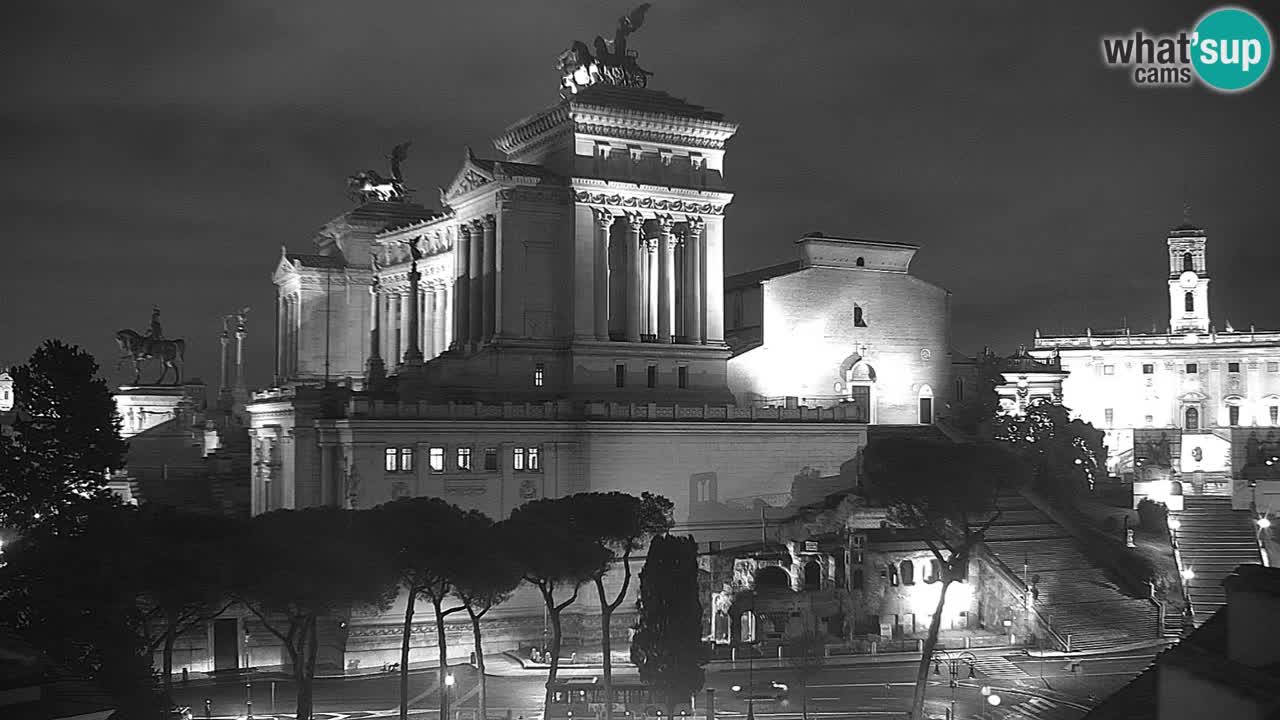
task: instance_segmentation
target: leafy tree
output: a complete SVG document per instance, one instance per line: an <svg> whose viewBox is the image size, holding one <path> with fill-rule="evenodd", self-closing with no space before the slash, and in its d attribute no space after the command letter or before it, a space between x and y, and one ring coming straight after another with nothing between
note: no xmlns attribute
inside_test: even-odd
<svg viewBox="0 0 1280 720"><path fill-rule="evenodd" d="M936 645L948 589L951 583L965 579L972 551L982 542L986 531L1001 516L998 499L1000 490L1015 487L1028 472L1016 456L997 444L989 443L959 445L908 438L887 438L870 443L864 451L865 487L869 498L888 509L888 519L897 526L917 530L940 566L938 603L929 626L917 672L912 717L922 718L930 658Z"/></svg>
<svg viewBox="0 0 1280 720"><path fill-rule="evenodd" d="M488 518L473 512L466 517L464 535L464 548L460 554L461 570L454 582L453 595L461 602L471 620L478 677L478 720L487 720L487 686L481 628L481 620L489 610L507 600L522 580L520 569L512 557L499 528Z"/></svg>
<svg viewBox="0 0 1280 720"><path fill-rule="evenodd" d="M638 668L641 680L653 688L666 707L668 716L673 717L676 704L687 700L704 685L707 654L702 639L702 606L699 594L697 548L692 536L679 537L663 535L653 538L640 577L639 622L631 647L631 658Z"/></svg>
<svg viewBox="0 0 1280 720"><path fill-rule="evenodd" d="M71 507L85 499L107 495L108 471L124 467L127 445L120 437L120 420L106 383L96 376L99 368L92 355L56 340L48 340L36 350L26 364L12 368L17 414L11 437L0 434L0 516L0 526L24 530L71 511Z"/></svg>
<svg viewBox="0 0 1280 720"><path fill-rule="evenodd" d="M232 555L232 540L238 525L228 518L185 512L172 507L143 505L138 514L132 550L140 565L140 600L150 607L146 615L147 647L149 652L162 651L162 681L165 698L171 697L173 648L177 637L191 628L208 621L220 614L232 604L227 593L231 579L230 565L237 559ZM161 632L153 633L149 630L158 624Z"/></svg>
<svg viewBox="0 0 1280 720"><path fill-rule="evenodd" d="M296 719L311 720L313 709L313 684L319 647L317 625L322 618L345 615L359 606L387 610L397 591L395 568L365 540L373 532L371 512L318 507L299 510L280 510L253 517L243 535L243 575L237 581L234 594L283 645L289 657L297 687Z"/></svg>
<svg viewBox="0 0 1280 720"><path fill-rule="evenodd" d="M985 424L990 422L995 418L1000 407L997 388L1004 380L1000 372L1001 359L985 347L977 359L976 386L972 395L964 400L952 403L950 421L959 429L971 435L979 435Z"/></svg>
<svg viewBox="0 0 1280 720"><path fill-rule="evenodd" d="M467 608L464 604L445 610L443 604L454 590L457 578L462 575L469 527L486 524L488 519L476 512L467 512L438 498L419 497L397 500L374 508L383 542L390 543L399 580L407 595L402 640L400 672L400 718L406 720L408 713L408 677L411 634L416 601L420 597L428 599L433 605L440 662L438 672L439 687L443 689L448 671L445 617ZM439 699L442 716L447 712L445 695L442 689Z"/></svg>
<svg viewBox="0 0 1280 720"><path fill-rule="evenodd" d="M639 497L619 492L585 493L572 496L569 501L578 506L575 513L576 525L584 536L599 541L609 555L609 562L601 567L592 577L598 593L601 616L601 642L603 657L603 681L605 696L612 697L612 658L610 622L613 614L623 601L628 591L632 576L631 557L650 538L667 532L672 526L673 503L665 497L646 492ZM623 582L611 599L606 591L604 578L615 564L621 564L623 571ZM609 720L613 719L613 704L606 703L605 718Z"/></svg>
<svg viewBox="0 0 1280 720"><path fill-rule="evenodd" d="M515 509L507 520L501 523L505 546L510 548L524 579L537 588L543 599L551 626L550 665L543 712L550 714L551 688L557 677L562 640L561 613L577 599L582 585L591 580L607 566L610 554L596 538L585 535L575 521L583 506L571 496L567 498L534 500ZM557 600L557 593L570 592L567 598Z"/></svg>
<svg viewBox="0 0 1280 720"><path fill-rule="evenodd" d="M1080 420L1071 420L1069 410L1062 404L1039 399L1031 404L1023 416L1004 415L997 418L994 435L996 440L1007 444L1030 463L1037 488L1068 500L1081 488L1092 490L1098 477L1106 472L1107 449L1103 442L1105 436L1103 432Z"/></svg>
<svg viewBox="0 0 1280 720"><path fill-rule="evenodd" d="M142 590L142 575L137 550L138 510L109 495L91 497L62 507L56 515L22 533L5 547L5 565L0 568L0 624L38 650L54 671L91 680L113 697L126 717L157 717L164 709L152 669L152 651L145 641L146 619L137 601Z"/></svg>

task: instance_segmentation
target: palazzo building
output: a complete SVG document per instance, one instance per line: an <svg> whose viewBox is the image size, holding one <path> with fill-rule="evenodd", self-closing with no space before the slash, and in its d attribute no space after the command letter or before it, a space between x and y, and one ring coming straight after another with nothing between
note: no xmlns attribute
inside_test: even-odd
<svg viewBox="0 0 1280 720"><path fill-rule="evenodd" d="M1169 319L1166 333L1089 332L1081 336L1050 336L1037 333L1033 354L1043 359L1057 355L1067 376L1062 382L1063 402L1079 417L1106 431L1110 473L1137 481L1136 494L1170 492L1170 480L1180 483L1175 491L1243 494L1249 487L1233 488L1230 480L1271 476L1269 458L1280 453L1280 331L1235 330L1229 323L1216 324L1211 320L1209 286L1211 278L1207 232L1187 221L1167 233L1166 248Z"/></svg>
<svg viewBox="0 0 1280 720"><path fill-rule="evenodd" d="M485 158L468 148L434 210L410 201L400 180L398 148L389 181L370 171L350 179L359 205L322 226L306 255L283 250L274 275L279 297L276 387L254 394L248 408L252 449L252 513L322 505L367 508L401 497L434 496L501 520L522 502L588 491L657 492L673 500L678 532L694 532L701 543L747 542L759 537L759 516L790 513L793 494L852 488L870 423L931 423L934 392L945 402L950 352L947 292L908 275L913 245L808 236L797 244L802 259L793 267L759 277L755 297L765 332L758 349L741 345L742 323L726 328L725 301L751 291L740 275L727 292L724 270L727 210L734 197L725 180L725 147L738 128L721 114L643 86L631 55L606 74L567 66L562 100L506 128L493 141L498 158ZM331 661L344 666L398 660L402 605L382 615L334 619ZM490 648L526 647L542 643L541 600L523 591L494 612ZM281 663L279 647L253 648L229 631L210 640L209 663ZM796 335L815 352L815 364L796 376L782 357L795 320L806 315L830 319L817 333ZM587 637L599 616L586 594L566 616L566 637ZM411 661L435 651L414 645ZM613 623L625 643L627 621ZM469 625L446 630L468 638Z"/></svg>

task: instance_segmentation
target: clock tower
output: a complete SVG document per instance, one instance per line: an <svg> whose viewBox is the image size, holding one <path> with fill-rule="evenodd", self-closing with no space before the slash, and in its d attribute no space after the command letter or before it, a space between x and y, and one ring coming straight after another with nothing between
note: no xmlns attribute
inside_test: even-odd
<svg viewBox="0 0 1280 720"><path fill-rule="evenodd" d="M1206 254L1206 238L1204 230L1192 225L1186 212L1183 224L1171 230L1167 240L1169 256L1170 325L1172 333L1208 333L1210 328L1208 287L1210 280L1207 273Z"/></svg>

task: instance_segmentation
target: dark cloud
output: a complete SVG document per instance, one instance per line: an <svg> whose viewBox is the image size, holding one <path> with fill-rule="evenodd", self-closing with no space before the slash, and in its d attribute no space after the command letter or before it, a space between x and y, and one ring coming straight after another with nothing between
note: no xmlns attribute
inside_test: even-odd
<svg viewBox="0 0 1280 720"><path fill-rule="evenodd" d="M794 237L811 229L920 243L915 271L955 292L955 342L963 350L1028 342L1034 331L1147 325L1164 314L1163 234L1190 200L1196 220L1210 229L1216 318L1280 328L1272 291L1277 218L1277 78L1236 97L1201 90L1142 90L1100 63L1099 37L1143 28L1156 33L1187 27L1210 6L1192 3L1064 4L948 3L897 5L833 2L658 2L634 42L657 87L724 112L742 125L727 158L727 177L737 196L729 218L726 265L731 272L789 259ZM494 133L556 100L555 55L572 40L608 31L626 4L591 2L303 2L178 4L150 0L132 3L28 2L6 10L0 117L1 194L6 209L0 362L22 360L45 335L83 344L111 366L114 329L145 324L151 303L161 304L169 331L188 336L194 371L213 379L219 314L251 304L251 379L265 383L271 371L272 270L282 244L304 251L317 226L346 209L343 177L377 162L396 141L415 141L406 170L426 203L451 177L467 144L486 154Z"/></svg>

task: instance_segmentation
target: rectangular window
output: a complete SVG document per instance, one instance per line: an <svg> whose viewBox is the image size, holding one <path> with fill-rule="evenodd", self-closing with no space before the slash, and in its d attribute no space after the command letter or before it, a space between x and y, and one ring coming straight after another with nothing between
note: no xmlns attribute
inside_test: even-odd
<svg viewBox="0 0 1280 720"><path fill-rule="evenodd" d="M441 447L432 447L429 451L429 465L432 473L440 473L444 472L445 466L445 448Z"/></svg>
<svg viewBox="0 0 1280 720"><path fill-rule="evenodd" d="M402 472L408 472L413 471L414 449L409 447L404 448L400 448L400 457L399 470Z"/></svg>
<svg viewBox="0 0 1280 720"><path fill-rule="evenodd" d="M470 471L472 468L472 449L468 447L460 447L457 450L456 462L458 471Z"/></svg>
<svg viewBox="0 0 1280 720"><path fill-rule="evenodd" d="M1103 375L1114 375L1114 365L1104 365L1103 370Z"/></svg>
<svg viewBox="0 0 1280 720"><path fill-rule="evenodd" d="M1229 373L1240 373L1240 362L1227 362L1227 368Z"/></svg>
<svg viewBox="0 0 1280 720"><path fill-rule="evenodd" d="M657 370L656 365L647 365L647 371L646 380L648 388L656 388Z"/></svg>
<svg viewBox="0 0 1280 720"><path fill-rule="evenodd" d="M1280 424L1280 407L1272 405L1268 408L1269 414L1270 424L1274 426L1275 425Z"/></svg>
<svg viewBox="0 0 1280 720"><path fill-rule="evenodd" d="M1267 372L1280 372L1280 362L1267 362L1266 365Z"/></svg>
<svg viewBox="0 0 1280 720"><path fill-rule="evenodd" d="M494 471L498 469L498 453L497 448L484 448L484 469L487 471Z"/></svg>
<svg viewBox="0 0 1280 720"><path fill-rule="evenodd" d="M1143 374L1148 375L1154 374L1154 364L1143 364L1142 368Z"/></svg>
<svg viewBox="0 0 1280 720"><path fill-rule="evenodd" d="M688 387L688 366L679 366L677 369L678 388L685 389Z"/></svg>
<svg viewBox="0 0 1280 720"><path fill-rule="evenodd" d="M1229 425L1236 426L1239 424L1240 410L1239 406L1231 405L1233 406L1228 406Z"/></svg>
<svg viewBox="0 0 1280 720"><path fill-rule="evenodd" d="M386 448L384 459L384 470L387 472L396 472L398 465L398 452L396 448Z"/></svg>
<svg viewBox="0 0 1280 720"><path fill-rule="evenodd" d="M524 471L525 469L526 450L522 447L517 447L513 449L513 460L512 469L515 471Z"/></svg>
<svg viewBox="0 0 1280 720"><path fill-rule="evenodd" d="M625 387L626 377L626 366L620 363L615 365L615 386L619 388Z"/></svg>
<svg viewBox="0 0 1280 720"><path fill-rule="evenodd" d="M528 472L541 472L540 455L540 448L535 446L526 449L527 465Z"/></svg>
<svg viewBox="0 0 1280 720"><path fill-rule="evenodd" d="M1144 417L1144 421L1147 426L1153 426L1153 415L1147 415Z"/></svg>
<svg viewBox="0 0 1280 720"><path fill-rule="evenodd" d="M535 364L534 375L534 387L544 387L544 378L545 366L541 363Z"/></svg>
<svg viewBox="0 0 1280 720"><path fill-rule="evenodd" d="M1110 408L1106 408L1104 411L1105 419L1105 424L1109 426L1113 425L1114 421L1114 409Z"/></svg>
<svg viewBox="0 0 1280 720"><path fill-rule="evenodd" d="M1198 367L1196 363L1187 363L1185 366L1185 374L1196 374L1198 371Z"/></svg>

